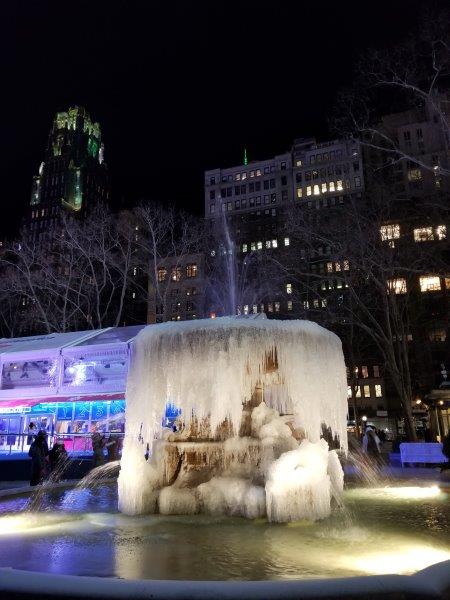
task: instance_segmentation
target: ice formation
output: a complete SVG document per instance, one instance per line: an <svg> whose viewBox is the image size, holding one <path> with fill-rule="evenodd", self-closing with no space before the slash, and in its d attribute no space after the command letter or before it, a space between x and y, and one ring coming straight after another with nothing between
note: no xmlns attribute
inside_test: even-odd
<svg viewBox="0 0 450 600"><path fill-rule="evenodd" d="M347 389L345 367L339 338L318 325L307 321L274 321L259 316L255 318L228 317L179 323L168 323L146 327L135 340L127 386L126 433L119 480L119 509L128 514L159 512L166 514L189 514L193 513L228 514L251 518L266 516L273 521L322 518L330 514L332 498L338 499L343 486L342 470L336 452L330 449L323 436L337 448L346 451ZM167 403L182 409L175 432L162 425Z"/></svg>

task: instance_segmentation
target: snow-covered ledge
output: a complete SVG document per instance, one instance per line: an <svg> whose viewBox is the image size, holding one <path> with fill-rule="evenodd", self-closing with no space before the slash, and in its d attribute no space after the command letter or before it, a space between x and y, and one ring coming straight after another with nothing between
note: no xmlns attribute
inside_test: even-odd
<svg viewBox="0 0 450 600"><path fill-rule="evenodd" d="M235 582L211 581L164 581L144 580L132 581L108 578L60 575L17 570L5 568L0 569L0 598L11 600L90 599L88 600L107 599L194 600L218 599L223 600L298 600L318 598L327 599L358 599L379 598L384 600L435 599L450 597L450 560L433 565L411 576L399 575L369 576L335 579L287 581L257 581Z"/></svg>

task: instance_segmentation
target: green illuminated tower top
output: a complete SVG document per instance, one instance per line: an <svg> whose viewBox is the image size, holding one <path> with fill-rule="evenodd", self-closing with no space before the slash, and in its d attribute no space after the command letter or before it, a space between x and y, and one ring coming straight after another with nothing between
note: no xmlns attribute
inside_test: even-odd
<svg viewBox="0 0 450 600"><path fill-rule="evenodd" d="M92 120L88 112L82 107L75 106L56 114L50 132L44 161L41 165L38 176L34 177L32 194L30 204L34 206L39 205L43 207L48 206L50 212L55 213L55 204L71 210L78 212L88 204L96 201L107 200L109 196L109 189L106 165L104 161L104 147L102 143L100 125Z"/></svg>

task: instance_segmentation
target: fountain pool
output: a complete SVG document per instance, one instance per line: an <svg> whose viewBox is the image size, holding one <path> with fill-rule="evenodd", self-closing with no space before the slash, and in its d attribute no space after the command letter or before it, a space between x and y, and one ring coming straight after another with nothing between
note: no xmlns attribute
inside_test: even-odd
<svg viewBox="0 0 450 600"><path fill-rule="evenodd" d="M0 566L34 571L131 579L204 580L278 580L414 572L434 563L450 559L450 502L448 497L435 486L418 487L416 482L402 482L401 486L346 489L344 493L345 509L335 510L328 519L314 522L301 521L284 524L273 524L264 519L251 520L224 516L165 516L161 515L127 516L117 511L117 488L115 484L104 485L95 489L57 490L45 494L44 508L40 513L22 512L29 499L25 496L1 500L0 505Z"/></svg>

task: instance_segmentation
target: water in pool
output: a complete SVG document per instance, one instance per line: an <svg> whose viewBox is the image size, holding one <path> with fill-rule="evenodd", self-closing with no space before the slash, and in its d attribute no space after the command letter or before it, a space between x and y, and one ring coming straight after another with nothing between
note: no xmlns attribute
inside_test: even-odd
<svg viewBox="0 0 450 600"><path fill-rule="evenodd" d="M156 515L128 517L117 512L117 491L115 485L105 485L96 489L61 490L43 495L40 512L27 511L30 501L28 495L0 501L0 566L39 571L80 575L115 576L127 579L254 580L323 577L386 573L410 573L440 561L450 559L450 498L435 486L420 487L402 482L401 486L347 489L345 493L345 510L336 511L329 519L313 523L268 524L264 519L253 521L238 518L207 516L166 516Z"/></svg>

